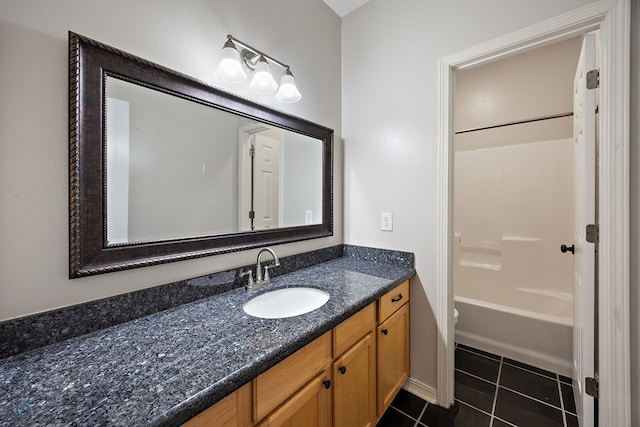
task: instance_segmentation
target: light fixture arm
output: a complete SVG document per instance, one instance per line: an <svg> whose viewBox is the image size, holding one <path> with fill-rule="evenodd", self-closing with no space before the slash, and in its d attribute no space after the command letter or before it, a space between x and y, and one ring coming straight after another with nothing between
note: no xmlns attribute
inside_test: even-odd
<svg viewBox="0 0 640 427"><path fill-rule="evenodd" d="M244 48L241 55L243 63L250 69L253 70L258 59L261 56L273 63L279 66L285 70L289 70L289 66L280 61L245 43L241 41L229 34L227 37L228 41L230 41ZM246 55L245 52L246 51L252 52L253 56Z"/></svg>

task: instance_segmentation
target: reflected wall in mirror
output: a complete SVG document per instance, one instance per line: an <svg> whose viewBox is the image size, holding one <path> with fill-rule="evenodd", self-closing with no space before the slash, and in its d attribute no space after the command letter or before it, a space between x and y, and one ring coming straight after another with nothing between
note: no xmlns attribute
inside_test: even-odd
<svg viewBox="0 0 640 427"><path fill-rule="evenodd" d="M106 76L106 143L107 241L109 245L224 234L322 223L322 141L311 137L249 119L113 77Z"/></svg>
<svg viewBox="0 0 640 427"><path fill-rule="evenodd" d="M281 243L332 235L332 170L333 130L230 94L171 70L76 34L70 32L70 278L78 277Z"/></svg>

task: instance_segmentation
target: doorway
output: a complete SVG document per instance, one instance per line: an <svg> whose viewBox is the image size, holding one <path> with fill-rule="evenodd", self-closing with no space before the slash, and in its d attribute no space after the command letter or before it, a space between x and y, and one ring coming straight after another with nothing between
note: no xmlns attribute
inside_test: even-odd
<svg viewBox="0 0 640 427"><path fill-rule="evenodd" d="M261 230L280 227L280 164L282 131L266 126L253 124L241 127L239 141L239 181L240 185L239 204L239 222L240 230L246 231Z"/></svg>
<svg viewBox="0 0 640 427"><path fill-rule="evenodd" d="M601 74L608 77L601 81L600 123L599 187L601 196L598 203L600 209L599 292L599 347L600 383L598 419L601 425L630 425L629 307L627 303L629 292L629 253L628 249L629 229L628 207L629 195L628 172L629 134L628 111L629 75L629 0L600 1L557 17L441 59L440 64L439 129L437 189L438 203L437 227L436 276L438 287L436 315L440 337L438 344L437 401L442 407L453 404L454 364L452 268L451 252L452 246L452 227L450 203L453 130L452 113L453 75L454 71L599 29L601 33L602 47Z"/></svg>
<svg viewBox="0 0 640 427"><path fill-rule="evenodd" d="M486 415L519 425L535 415L541 425L563 425L578 420L571 384L573 364L572 338L574 317L573 253L560 247L573 247L574 225L574 140L573 136L574 80L583 37L579 36L467 69L455 71L453 165L453 285L455 304L459 317L456 327L456 394L461 403L481 377L481 386L491 391L487 399L478 401ZM492 368L492 373L476 369L479 363Z"/></svg>

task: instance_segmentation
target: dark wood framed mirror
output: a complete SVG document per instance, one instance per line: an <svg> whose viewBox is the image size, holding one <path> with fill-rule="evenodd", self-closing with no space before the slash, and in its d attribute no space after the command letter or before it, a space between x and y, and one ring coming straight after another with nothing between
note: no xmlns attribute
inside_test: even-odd
<svg viewBox="0 0 640 427"><path fill-rule="evenodd" d="M70 150L69 204L70 208L70 278L74 278L333 235L333 130L215 88L203 82L83 36L69 32Z"/></svg>

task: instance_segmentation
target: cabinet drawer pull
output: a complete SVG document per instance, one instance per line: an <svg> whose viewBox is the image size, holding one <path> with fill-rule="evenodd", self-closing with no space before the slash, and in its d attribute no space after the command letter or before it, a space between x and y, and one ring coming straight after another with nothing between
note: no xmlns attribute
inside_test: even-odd
<svg viewBox="0 0 640 427"><path fill-rule="evenodd" d="M338 369L340 373L344 375L346 372L347 371L346 366L340 366Z"/></svg>
<svg viewBox="0 0 640 427"><path fill-rule="evenodd" d="M381 330L382 334L386 336L388 333L388 329L383 329Z"/></svg>
<svg viewBox="0 0 640 427"><path fill-rule="evenodd" d="M395 298L393 298L392 297L391 302L397 302L403 299L403 295L401 294L399 294L399 296Z"/></svg>
<svg viewBox="0 0 640 427"><path fill-rule="evenodd" d="M325 380L324 382L323 380L323 384L325 388L325 389L329 389L331 386L331 381L329 380Z"/></svg>

